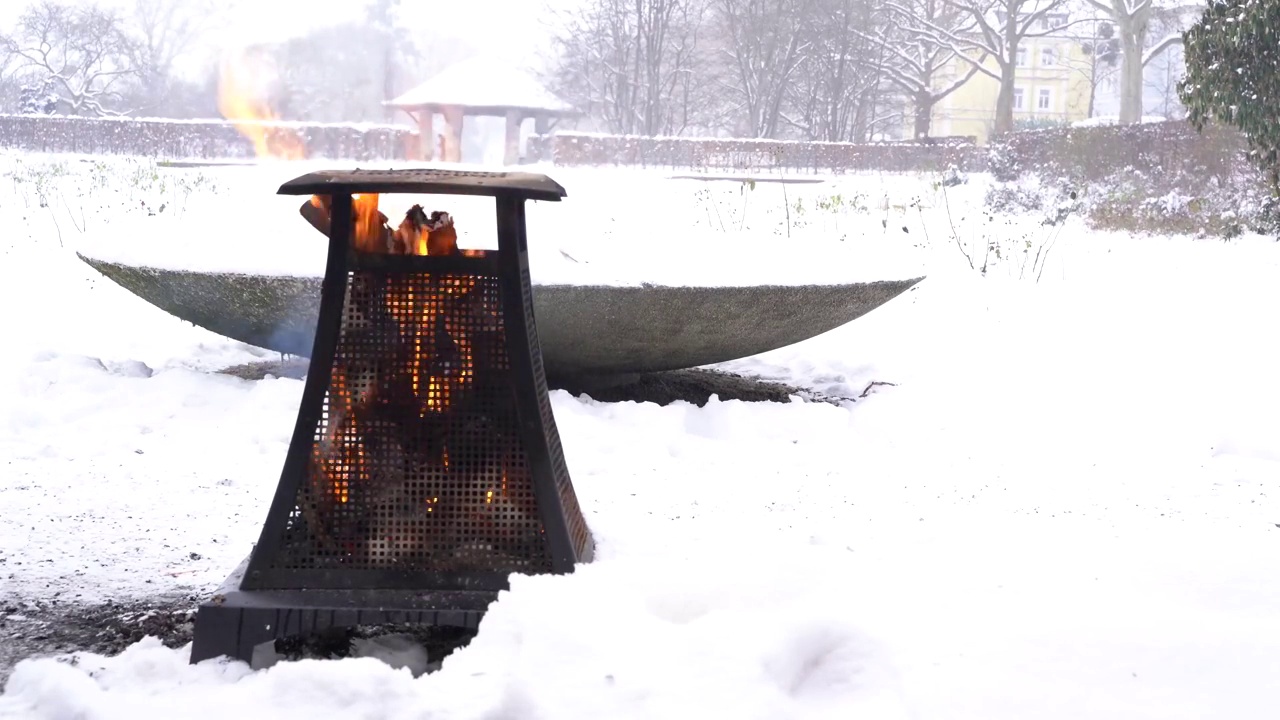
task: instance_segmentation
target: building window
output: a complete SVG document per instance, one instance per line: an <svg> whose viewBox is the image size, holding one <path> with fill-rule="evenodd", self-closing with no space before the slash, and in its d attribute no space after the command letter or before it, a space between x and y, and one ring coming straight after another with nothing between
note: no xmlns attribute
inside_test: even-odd
<svg viewBox="0 0 1280 720"><path fill-rule="evenodd" d="M1016 67L1027 67L1028 61L1028 53L1026 47L1019 47L1016 53L1015 61Z"/></svg>
<svg viewBox="0 0 1280 720"><path fill-rule="evenodd" d="M1052 107L1052 90L1049 88L1042 88L1038 90L1037 101L1037 111L1049 111Z"/></svg>
<svg viewBox="0 0 1280 720"><path fill-rule="evenodd" d="M1054 48L1050 47L1040 49L1040 65L1043 67L1052 67L1056 65L1056 52Z"/></svg>
<svg viewBox="0 0 1280 720"><path fill-rule="evenodd" d="M1013 92L1013 110L1023 110L1025 106L1024 99L1024 90L1021 88L1015 88Z"/></svg>

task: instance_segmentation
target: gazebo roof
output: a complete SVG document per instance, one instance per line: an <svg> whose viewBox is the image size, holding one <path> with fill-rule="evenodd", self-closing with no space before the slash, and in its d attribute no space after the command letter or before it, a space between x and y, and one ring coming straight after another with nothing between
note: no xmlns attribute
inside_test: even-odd
<svg viewBox="0 0 1280 720"><path fill-rule="evenodd" d="M389 101L384 105L409 110L430 107L457 106L472 114L487 114L500 115L513 108L539 114L569 114L573 108L553 96L529 71L520 66L491 57L479 57L454 64L422 84Z"/></svg>

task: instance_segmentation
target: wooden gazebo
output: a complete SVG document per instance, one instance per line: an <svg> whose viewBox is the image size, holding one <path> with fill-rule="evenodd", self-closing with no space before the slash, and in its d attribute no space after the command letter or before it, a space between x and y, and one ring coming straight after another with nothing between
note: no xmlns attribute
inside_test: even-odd
<svg viewBox="0 0 1280 720"><path fill-rule="evenodd" d="M537 134L549 133L552 120L572 114L572 109L552 95L531 74L519 66L490 57L480 57L452 65L423 84L384 104L402 110L412 117L419 129L422 159L461 163L461 141L465 116L503 117L506 121L504 164L513 165L519 162L520 128L525 120L533 118ZM442 119L439 148L436 141L435 117L438 113Z"/></svg>

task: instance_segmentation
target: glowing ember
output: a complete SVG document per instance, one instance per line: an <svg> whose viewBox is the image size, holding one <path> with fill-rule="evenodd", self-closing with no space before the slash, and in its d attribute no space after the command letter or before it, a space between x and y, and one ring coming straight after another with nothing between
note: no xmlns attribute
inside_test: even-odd
<svg viewBox="0 0 1280 720"><path fill-rule="evenodd" d="M354 402L344 374L335 370L331 382L331 394L330 403L337 406L332 431L324 442L316 444L314 459L325 476L332 479L326 491L330 499L339 503L346 503L350 495L350 479L367 479L368 473L365 461L364 443L358 440L349 442L348 438L360 436L355 430Z"/></svg>
<svg viewBox="0 0 1280 720"><path fill-rule="evenodd" d="M364 446L377 447L379 440L366 440L364 428L378 426L378 421L356 421L379 412L373 407L381 402L409 403L421 418L446 414L470 389L475 379L475 317L498 317L495 299L477 291L477 276L463 273L432 273L424 285L421 273L414 278L391 273L374 277L358 271L351 276L345 332L360 332L361 325L382 317L404 348L405 359L394 368L382 368L377 380L366 380L363 387L352 386L358 370L348 368L340 355L335 362L328 399L330 418L326 435L316 447L316 467L324 485L320 493L338 504L347 503L353 485L370 476ZM352 248L363 254L433 256L484 256L484 251L459 250L453 218L446 212L426 213L420 205L413 205L393 230L379 208L378 194L363 194L352 196ZM486 474L476 501L491 507L506 496L506 467ZM318 227L332 221L331 197L314 195L307 204L321 211ZM452 472L448 448L441 447L432 461L439 472ZM427 513L441 512L438 497L421 497Z"/></svg>

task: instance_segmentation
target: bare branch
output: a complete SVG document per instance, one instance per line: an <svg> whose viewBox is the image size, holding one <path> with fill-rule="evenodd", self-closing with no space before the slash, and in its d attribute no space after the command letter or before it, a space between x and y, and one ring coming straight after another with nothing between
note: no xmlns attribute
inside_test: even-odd
<svg viewBox="0 0 1280 720"><path fill-rule="evenodd" d="M54 82L63 90L63 100L74 113L88 111L98 115L112 113L103 102L120 98L111 88L121 79L135 75L136 71L129 61L130 44L115 13L92 4L79 5L61 4L52 0L43 0L24 11L19 18L14 35L5 41L7 52L18 61L15 71Z"/></svg>
<svg viewBox="0 0 1280 720"><path fill-rule="evenodd" d="M972 65L967 73L941 89L935 90L932 94L935 100L940 100L957 90L970 80L979 71L979 65Z"/></svg>
<svg viewBox="0 0 1280 720"><path fill-rule="evenodd" d="M1176 45L1181 45L1183 41L1182 34L1171 34L1163 38L1144 52L1141 62L1144 67L1166 50Z"/></svg>

